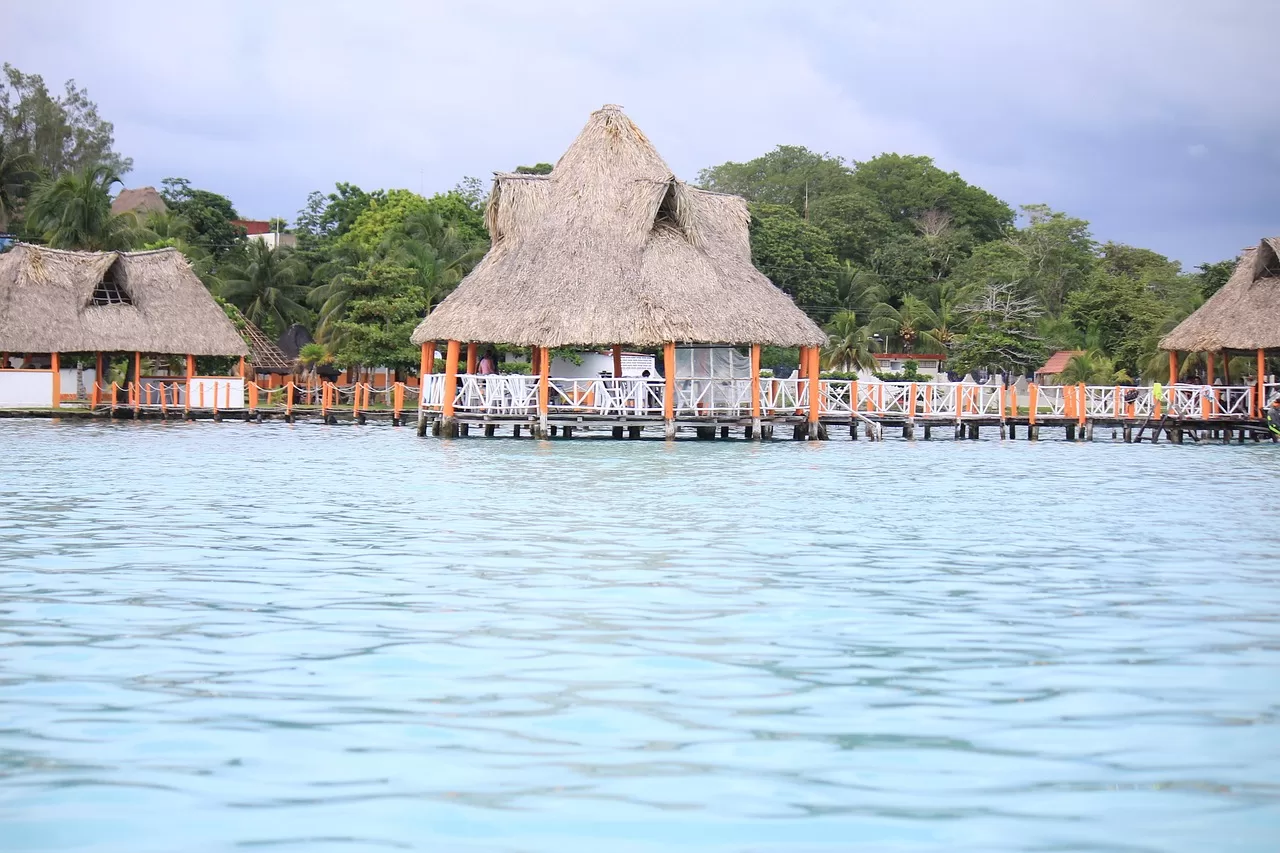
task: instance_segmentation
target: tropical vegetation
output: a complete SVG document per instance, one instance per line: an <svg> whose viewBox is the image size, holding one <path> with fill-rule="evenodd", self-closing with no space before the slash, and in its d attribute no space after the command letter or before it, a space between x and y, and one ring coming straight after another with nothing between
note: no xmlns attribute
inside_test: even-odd
<svg viewBox="0 0 1280 853"><path fill-rule="evenodd" d="M1158 339L1225 283L1235 263L1229 258L1188 271L1155 251L1097 239L1086 221L1042 204L1013 206L923 156L887 153L856 162L794 145L782 145L753 159L711 166L698 174L701 187L742 195L750 204L754 264L831 334L823 365L834 372L874 369L875 351L945 356L950 371L1032 372L1054 349L1078 350L1063 378L1070 381L1116 381L1141 375L1162 378L1168 363L1157 350ZM481 182L467 177L451 190L427 196L404 189L366 190L348 182L309 195L291 223L274 217L272 229L292 234L295 247L274 249L243 234L232 199L177 176L164 179L161 193L168 209L143 217L111 213L111 200L133 163L114 150L114 129L74 80L56 94L38 77L5 65L0 80L0 229L49 246L85 249L178 248L213 292L273 336L301 322L317 341L305 354L306 365L417 367L418 355L407 342L410 330L473 268L489 247ZM796 352L767 347L762 361L767 368L795 367ZM515 171L546 175L553 166L540 162Z"/></svg>

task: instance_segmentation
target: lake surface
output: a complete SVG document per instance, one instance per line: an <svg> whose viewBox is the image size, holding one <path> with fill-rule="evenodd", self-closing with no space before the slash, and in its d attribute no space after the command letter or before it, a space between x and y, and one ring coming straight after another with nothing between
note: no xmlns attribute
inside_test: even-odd
<svg viewBox="0 0 1280 853"><path fill-rule="evenodd" d="M1273 851L1280 848L1280 446L1070 444L1060 440L802 443L431 440L385 426L0 422L0 850L135 853L266 848L305 851Z"/></svg>

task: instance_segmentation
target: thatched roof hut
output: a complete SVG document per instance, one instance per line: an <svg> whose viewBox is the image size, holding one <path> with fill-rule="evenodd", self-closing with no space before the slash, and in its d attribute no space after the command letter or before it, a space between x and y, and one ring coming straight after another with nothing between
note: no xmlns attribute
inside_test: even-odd
<svg viewBox="0 0 1280 853"><path fill-rule="evenodd" d="M670 342L714 344L823 345L828 338L795 304L752 265L748 233L749 213L744 199L694 188L676 178L645 135L616 105L597 110L549 175L496 174L486 214L493 246L481 262L413 333L413 343L441 340L478 341L547 347L629 345L655 346Z"/></svg>
<svg viewBox="0 0 1280 853"><path fill-rule="evenodd" d="M231 322L176 248L127 253L109 252L73 252L20 243L0 257L0 351L41 353L64 352L130 352L233 356L246 356L249 350Z"/></svg>
<svg viewBox="0 0 1280 853"><path fill-rule="evenodd" d="M112 214L133 213L140 218L145 218L149 213L156 212L162 213L168 210L167 205L159 192L153 187L148 186L139 188L124 189L112 200L111 209Z"/></svg>
<svg viewBox="0 0 1280 853"><path fill-rule="evenodd" d="M1160 342L1160 349L1171 351L1213 352L1227 350L1248 351L1280 349L1280 237L1264 238L1257 247L1246 249L1229 281Z"/></svg>

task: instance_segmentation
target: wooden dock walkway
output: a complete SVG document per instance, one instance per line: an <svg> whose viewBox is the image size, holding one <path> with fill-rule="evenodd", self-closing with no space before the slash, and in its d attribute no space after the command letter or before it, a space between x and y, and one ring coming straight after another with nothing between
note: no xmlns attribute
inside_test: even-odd
<svg viewBox="0 0 1280 853"><path fill-rule="evenodd" d="M750 380L676 380L674 405L667 411L665 379L549 379L545 412L540 411L537 377L514 375L460 375L454 396L452 418L456 435L643 438L685 435L700 438L863 438L875 441L896 433L907 439L951 438L969 440L992 435L1007 439L1060 436L1068 440L1088 440L1109 434L1126 442L1253 441L1269 438L1256 386L1169 385L1157 399L1150 387L1034 386L1021 393L1009 387L954 383L890 383L821 379L816 423L808 395L810 383L803 379L761 379L757 401L759 416L753 418ZM247 380L229 379L188 403L185 379L153 381L138 387L107 386L96 390L89 401L65 401L60 408L2 409L0 417L45 417L357 424L384 422L401 427L414 420L419 435L440 434L445 417L443 376L431 375L421 396L417 387L400 383L381 388L359 383L340 386L328 382L267 388ZM1280 385L1266 386L1266 400L1280 393Z"/></svg>

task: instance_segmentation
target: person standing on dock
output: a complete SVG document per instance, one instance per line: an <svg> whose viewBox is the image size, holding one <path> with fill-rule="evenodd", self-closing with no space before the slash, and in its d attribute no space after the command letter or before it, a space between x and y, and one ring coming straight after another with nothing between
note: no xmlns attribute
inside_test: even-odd
<svg viewBox="0 0 1280 853"><path fill-rule="evenodd" d="M1266 423L1273 440L1280 438L1280 395L1272 399L1267 411Z"/></svg>

